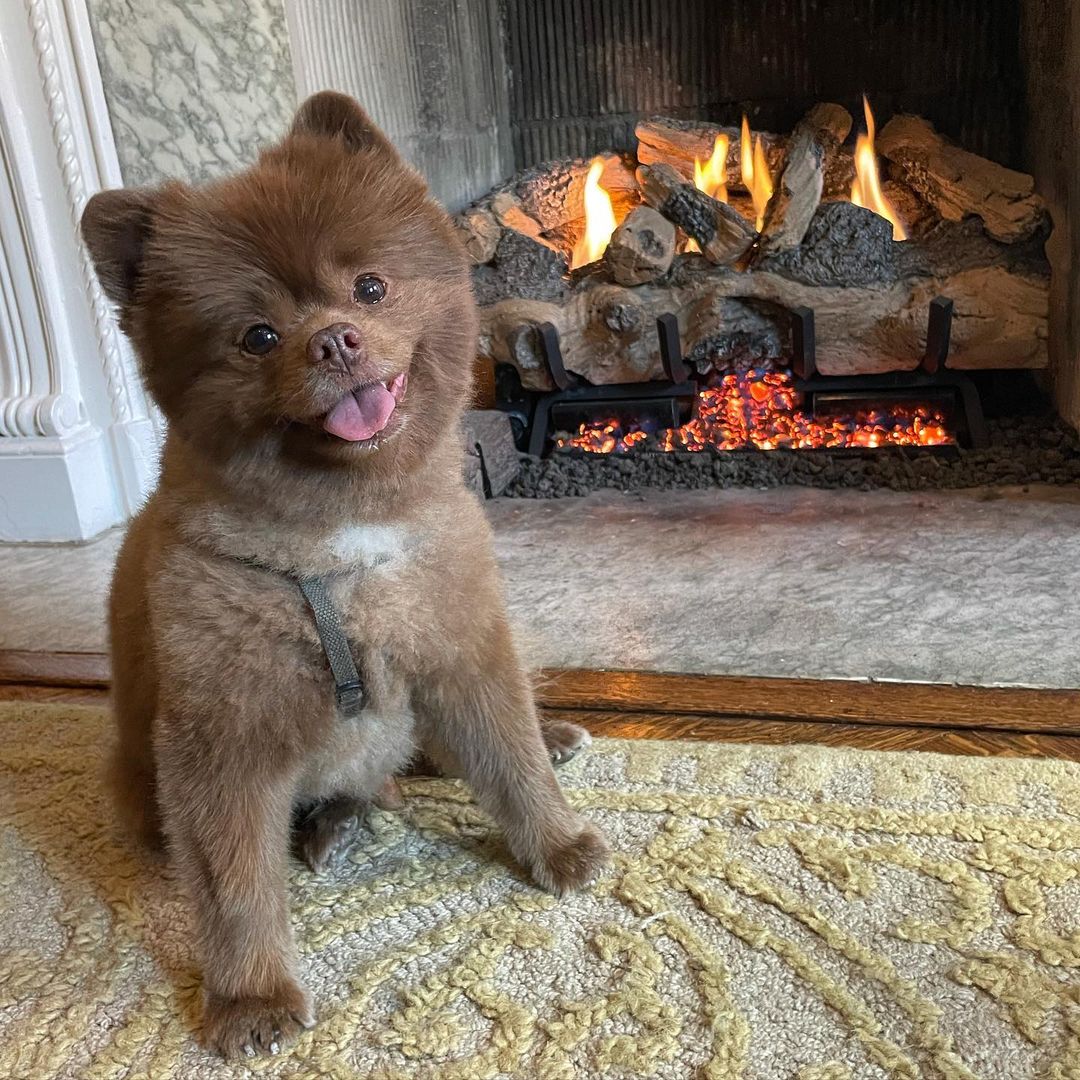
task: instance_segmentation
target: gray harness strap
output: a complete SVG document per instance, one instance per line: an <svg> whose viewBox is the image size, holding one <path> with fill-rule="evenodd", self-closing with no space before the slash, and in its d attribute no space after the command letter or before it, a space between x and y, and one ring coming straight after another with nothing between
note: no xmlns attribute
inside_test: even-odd
<svg viewBox="0 0 1080 1080"><path fill-rule="evenodd" d="M318 634L334 678L338 708L342 716L350 719L358 716L363 705L364 685L351 653L347 638L342 627L340 614L331 599L324 579L318 576L297 579L299 587L310 607L313 614Z"/></svg>

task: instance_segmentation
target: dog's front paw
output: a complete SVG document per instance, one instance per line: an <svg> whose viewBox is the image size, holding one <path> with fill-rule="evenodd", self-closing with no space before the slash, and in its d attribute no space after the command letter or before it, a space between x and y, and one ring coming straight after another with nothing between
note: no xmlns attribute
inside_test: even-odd
<svg viewBox="0 0 1080 1080"><path fill-rule="evenodd" d="M351 845L367 812L367 806L363 801L345 797L338 797L318 804L309 810L296 825L294 843L296 852L313 873L321 873L339 861Z"/></svg>
<svg viewBox="0 0 1080 1080"><path fill-rule="evenodd" d="M304 1030L314 1026L315 1016L310 995L302 986L292 983L270 997L226 998L216 994L207 993L204 1006L202 1041L207 1048L215 1050L227 1058L252 1057L268 1054L276 1054Z"/></svg>
<svg viewBox="0 0 1080 1080"><path fill-rule="evenodd" d="M580 831L570 840L552 848L534 865L533 875L537 883L546 890L557 895L584 888L591 884L610 861L610 849L601 832L593 825L582 821Z"/></svg>
<svg viewBox="0 0 1080 1080"><path fill-rule="evenodd" d="M591 744L592 738L586 729L570 722L557 720L541 720L541 733L552 764L558 766L570 761L581 750Z"/></svg>

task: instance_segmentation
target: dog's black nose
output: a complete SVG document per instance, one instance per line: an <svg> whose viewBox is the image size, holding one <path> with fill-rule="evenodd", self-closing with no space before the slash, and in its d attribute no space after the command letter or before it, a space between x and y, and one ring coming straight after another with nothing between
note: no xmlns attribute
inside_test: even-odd
<svg viewBox="0 0 1080 1080"><path fill-rule="evenodd" d="M311 363L317 365L328 365L349 374L353 366L359 362L362 357L361 335L359 329L351 323L339 322L316 332L311 338L308 345L308 356Z"/></svg>

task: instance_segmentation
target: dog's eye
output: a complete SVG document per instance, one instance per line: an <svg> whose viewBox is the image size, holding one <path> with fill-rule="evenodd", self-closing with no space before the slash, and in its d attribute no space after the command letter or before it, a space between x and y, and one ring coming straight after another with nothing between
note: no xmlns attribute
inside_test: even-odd
<svg viewBox="0 0 1080 1080"><path fill-rule="evenodd" d="M245 352L254 355L264 355L273 349L278 343L280 339L276 331L271 327L265 324L259 324L248 329L242 340L242 347Z"/></svg>
<svg viewBox="0 0 1080 1080"><path fill-rule="evenodd" d="M357 302L369 305L379 303L386 295L386 284L377 277L370 275L365 275L358 278L355 282L353 296Z"/></svg>

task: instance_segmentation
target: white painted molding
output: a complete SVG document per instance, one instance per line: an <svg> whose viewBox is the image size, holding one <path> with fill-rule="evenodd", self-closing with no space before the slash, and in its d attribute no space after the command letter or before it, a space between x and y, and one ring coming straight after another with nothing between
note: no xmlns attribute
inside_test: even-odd
<svg viewBox="0 0 1080 1080"><path fill-rule="evenodd" d="M138 506L155 477L161 422L141 388L132 356L99 285L77 229L82 210L92 192L122 183L84 0L6 0L0 4L0 274L4 299L0 307L0 540L79 540L126 519Z"/></svg>

